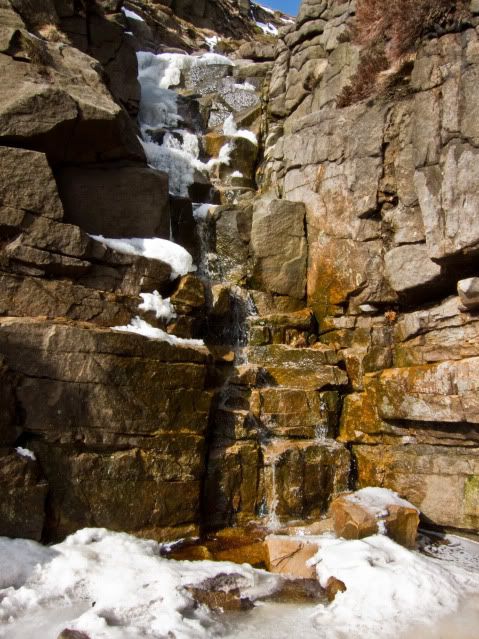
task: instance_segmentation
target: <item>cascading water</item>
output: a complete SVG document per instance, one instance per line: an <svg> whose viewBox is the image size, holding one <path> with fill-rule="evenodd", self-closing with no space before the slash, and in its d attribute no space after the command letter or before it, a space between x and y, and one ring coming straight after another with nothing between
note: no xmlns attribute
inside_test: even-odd
<svg viewBox="0 0 479 639"><path fill-rule="evenodd" d="M196 170L207 176L212 169L220 163L228 164L230 147L226 144L220 151L219 156L205 163L200 160L199 131L183 126L184 122L178 107L178 93L170 87L178 87L186 82L186 78L201 74L201 70L210 66L232 67L231 61L226 57L211 53L196 57L183 54L155 54L148 52L138 52L138 77L141 88L141 99L138 119L140 127L142 145L149 163L152 167L168 174L170 194L188 198L188 188L194 183Z"/></svg>

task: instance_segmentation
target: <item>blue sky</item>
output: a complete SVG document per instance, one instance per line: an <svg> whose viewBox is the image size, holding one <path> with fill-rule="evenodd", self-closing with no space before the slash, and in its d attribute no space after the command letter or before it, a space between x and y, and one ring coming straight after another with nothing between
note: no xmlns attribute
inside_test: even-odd
<svg viewBox="0 0 479 639"><path fill-rule="evenodd" d="M298 12L301 1L302 0L255 0L260 4L267 7L280 10L290 15L296 16Z"/></svg>

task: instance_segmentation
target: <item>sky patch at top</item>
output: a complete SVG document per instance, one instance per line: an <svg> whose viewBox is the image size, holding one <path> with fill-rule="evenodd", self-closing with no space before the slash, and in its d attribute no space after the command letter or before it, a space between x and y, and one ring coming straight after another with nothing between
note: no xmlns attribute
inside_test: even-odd
<svg viewBox="0 0 479 639"><path fill-rule="evenodd" d="M262 1L258 3L264 6L275 10L279 10L287 14L292 16L296 16L299 10L299 7L301 3L301 0L268 0L264 2Z"/></svg>

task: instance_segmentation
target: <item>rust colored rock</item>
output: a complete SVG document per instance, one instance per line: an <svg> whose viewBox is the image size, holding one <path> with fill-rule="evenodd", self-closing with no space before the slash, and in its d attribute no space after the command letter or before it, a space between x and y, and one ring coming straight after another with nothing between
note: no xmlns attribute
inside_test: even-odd
<svg viewBox="0 0 479 639"><path fill-rule="evenodd" d="M334 577L330 577L327 582L326 587L327 598L329 602L333 602L338 592L344 592L347 590L346 586L344 582Z"/></svg>
<svg viewBox="0 0 479 639"><path fill-rule="evenodd" d="M416 445L412 446L388 445L368 446L360 445L352 448L358 463L358 486L382 485L401 494L418 506L425 517L436 525L467 529L477 529L479 525L479 455L476 449L469 447L429 445Z"/></svg>
<svg viewBox="0 0 479 639"><path fill-rule="evenodd" d="M200 278L194 275L188 274L181 279L177 289L171 296L171 302L177 307L182 309L185 308L194 309L202 307L205 303L205 288L203 283Z"/></svg>
<svg viewBox="0 0 479 639"><path fill-rule="evenodd" d="M359 539L378 533L378 523L374 514L370 512L360 505L352 503L344 497L339 497L332 502L330 509L332 515L334 523L334 529L337 536L347 539Z"/></svg>
<svg viewBox="0 0 479 639"><path fill-rule="evenodd" d="M244 577L240 574L228 573L230 574L221 573L213 577L209 578L198 584L186 586L186 590L191 594L196 602L208 606L211 610L232 611L242 611L251 609L254 605L252 601L247 597L242 596L240 588L244 581Z"/></svg>
<svg viewBox="0 0 479 639"><path fill-rule="evenodd" d="M58 635L57 639L90 639L89 635L83 632L77 630L65 629Z"/></svg>
<svg viewBox="0 0 479 639"><path fill-rule="evenodd" d="M319 548L318 543L302 538L271 535L265 539L268 556L268 569L270 572L288 575L292 575L301 578L314 579L316 576L316 570L314 566L310 566L306 563L318 552Z"/></svg>
<svg viewBox="0 0 479 639"><path fill-rule="evenodd" d="M367 488L354 493L338 497L332 503L330 509L333 519L336 536L348 539L359 539L379 533L385 534L398 543L408 548L414 548L419 522L419 511L411 504L398 498L394 493L380 488L376 489ZM371 497L372 490L375 496Z"/></svg>
<svg viewBox="0 0 479 639"><path fill-rule="evenodd" d="M266 598L269 600L282 603L308 603L325 601L326 593L316 578L285 578L281 583L278 589L271 595Z"/></svg>

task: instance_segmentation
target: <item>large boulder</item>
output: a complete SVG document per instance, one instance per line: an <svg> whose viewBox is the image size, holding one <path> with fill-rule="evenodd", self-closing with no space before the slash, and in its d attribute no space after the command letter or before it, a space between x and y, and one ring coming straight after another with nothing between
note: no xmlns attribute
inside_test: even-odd
<svg viewBox="0 0 479 639"><path fill-rule="evenodd" d="M419 522L419 512L412 504L398 497L394 492L381 488L365 488L354 493L337 497L332 503L330 507L336 535L346 539L359 539L376 534L385 534L393 539L398 543L409 548L414 548Z"/></svg>
<svg viewBox="0 0 479 639"><path fill-rule="evenodd" d="M252 280L256 288L301 299L305 294L306 278L307 244L305 234L305 209L303 204L281 200L273 200L267 203L263 202L254 209L251 234L251 248L253 255L254 267Z"/></svg>
<svg viewBox="0 0 479 639"><path fill-rule="evenodd" d="M22 145L46 153L52 162L83 162L124 158L144 160L144 155L136 134L135 128L124 109L114 101L103 81L101 70L97 61L77 49L62 43L48 43L21 29L10 29L0 55L0 70L3 79L0 89L0 139L16 146Z"/></svg>
<svg viewBox="0 0 479 639"><path fill-rule="evenodd" d="M400 246L395 248L385 254L385 274L392 288L399 293L404 293L412 291L419 288L429 288L435 284L437 285L442 273L441 267L429 258L426 246L421 244L417 244Z"/></svg>
<svg viewBox="0 0 479 639"><path fill-rule="evenodd" d="M62 219L63 215L62 203L59 197L55 180L45 155L37 152L21 149L0 146L0 226L20 226L27 211L53 219Z"/></svg>
<svg viewBox="0 0 479 639"><path fill-rule="evenodd" d="M319 546L317 542L310 540L306 537L296 537L271 535L266 538L265 543L267 550L267 567L270 572L293 576L298 578L309 579L314 579L316 576L316 570L315 566L308 563L318 552Z"/></svg>
<svg viewBox="0 0 479 639"><path fill-rule="evenodd" d="M358 446L352 447L357 463L359 488L374 485L388 488L402 495L417 506L427 521L435 525L446 526L465 529L477 529L479 522L479 456L476 449L456 446L398 445Z"/></svg>
<svg viewBox="0 0 479 639"><path fill-rule="evenodd" d="M203 472L204 440L211 396L205 389L207 351L203 348L178 347L166 342L85 325L26 318L2 318L0 322L0 349L16 378L16 408L20 412L29 448L33 449L48 483L49 507L45 530L46 539L57 540L83 526L101 526L158 538L169 538L193 533L199 520L200 482ZM33 525L36 519L25 513L38 510L37 503L46 491L45 484L39 486L30 461L9 456L9 464L4 464L6 505L7 514L21 506L25 521ZM17 525L16 534L21 534L22 528Z"/></svg>
<svg viewBox="0 0 479 639"><path fill-rule="evenodd" d="M109 237L157 237L170 238L170 220L168 182L168 175L140 165L129 165L104 164L81 167L67 167L57 171L57 176L60 194L65 208L65 221L78 226L89 233Z"/></svg>
<svg viewBox="0 0 479 639"><path fill-rule="evenodd" d="M468 310L473 309L477 309L479 306L479 277L474 277L458 281L457 287L458 293L463 307Z"/></svg>

